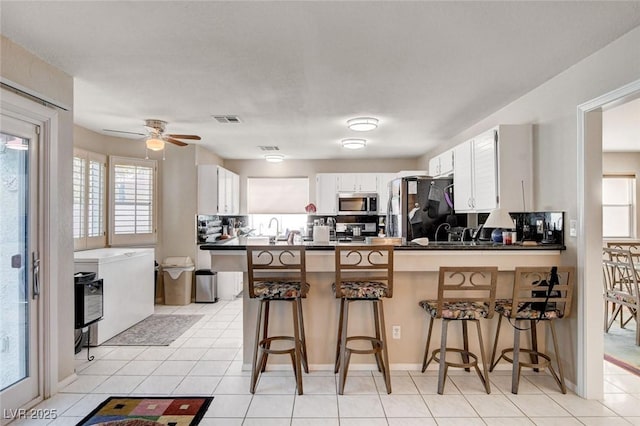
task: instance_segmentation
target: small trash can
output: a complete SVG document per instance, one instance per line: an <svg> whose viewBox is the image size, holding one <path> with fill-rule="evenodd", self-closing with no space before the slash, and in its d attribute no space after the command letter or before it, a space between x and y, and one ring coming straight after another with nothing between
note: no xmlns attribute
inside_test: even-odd
<svg viewBox="0 0 640 426"><path fill-rule="evenodd" d="M208 269L199 269L195 271L195 303L214 303L218 301L217 292L217 278L216 273Z"/></svg>
<svg viewBox="0 0 640 426"><path fill-rule="evenodd" d="M188 305L191 301L191 290L193 278L194 264L190 257L167 257L162 264L164 287L164 295L165 305Z"/></svg>

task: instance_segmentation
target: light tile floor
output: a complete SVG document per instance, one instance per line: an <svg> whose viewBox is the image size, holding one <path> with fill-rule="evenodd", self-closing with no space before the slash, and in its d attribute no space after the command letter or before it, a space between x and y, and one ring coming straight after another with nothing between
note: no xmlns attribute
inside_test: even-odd
<svg viewBox="0 0 640 426"><path fill-rule="evenodd" d="M445 395L436 395L437 372L392 371L393 394L387 396L383 381L378 372L355 371L349 376L344 396L336 395L336 378L331 371L315 371L303 376L305 395L296 395L294 375L289 371L268 371L262 375L255 396L249 393L249 372L241 371L242 319L242 302L237 301L212 304L193 304L182 307L156 306L156 313L203 313L204 317L168 347L98 347L91 350L96 359L88 363L85 350L76 356L77 380L36 408L57 409L58 418L52 422L43 420L16 420L15 425L31 424L74 425L109 395L211 395L215 397L201 425L289 425L298 426L343 425L350 426L403 425L546 425L640 425L640 379L605 361L605 395L602 401L588 401L571 394L562 395L550 377L530 372L522 378L518 395L511 394L509 370L497 371L491 374L492 394L486 395L474 373L451 371L445 387Z"/></svg>

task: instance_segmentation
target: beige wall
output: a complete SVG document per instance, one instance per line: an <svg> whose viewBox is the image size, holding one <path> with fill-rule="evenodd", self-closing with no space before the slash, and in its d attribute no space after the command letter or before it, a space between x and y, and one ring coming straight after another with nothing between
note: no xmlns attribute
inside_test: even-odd
<svg viewBox="0 0 640 426"><path fill-rule="evenodd" d="M640 28L636 28L599 51L456 136L419 159L419 165L424 167L431 157L498 124L511 124L534 123L533 134L534 197L536 210L565 210L566 225L572 219L578 219L578 185L577 106L636 80L640 77ZM578 343L577 304L573 315L559 327L559 338L564 343L561 358L567 367L569 380L576 383ZM577 238L566 236L565 241L567 248L562 257L563 264L577 265ZM578 283L578 293L587 289L591 292L601 292L601 282Z"/></svg>
<svg viewBox="0 0 640 426"><path fill-rule="evenodd" d="M57 289L57 293L50 296L52 304L49 310L53 314L44 325L53 328L58 347L51 347L52 354L46 362L54 364L52 368L57 370L58 382L74 374L73 294L72 188L73 78L43 61L4 37L0 36L2 59L0 63L0 75L5 83L14 83L32 93L57 104L67 106L69 111L58 110L58 123L57 144L44 147L48 163L39 170L47 175L44 191L46 196L45 229L47 249L43 256L46 289L50 288ZM52 383L54 393L58 383Z"/></svg>
<svg viewBox="0 0 640 426"><path fill-rule="evenodd" d="M388 159L380 160L376 159L348 160L334 160L286 160L281 163L270 163L263 160L224 160L224 167L240 175L240 213L246 212L246 182L248 177L309 177L310 186L309 191L310 202L315 202L315 174L320 173L361 173L370 172L389 173L404 170L416 170L417 164L416 159Z"/></svg>
<svg viewBox="0 0 640 426"><path fill-rule="evenodd" d="M603 163L603 174L615 174L636 175L636 200L640 200L640 152L616 152L614 153L603 153L602 157ZM636 227L634 231L636 239L638 236L638 224L640 224L640 209L636 208L636 217L635 221Z"/></svg>

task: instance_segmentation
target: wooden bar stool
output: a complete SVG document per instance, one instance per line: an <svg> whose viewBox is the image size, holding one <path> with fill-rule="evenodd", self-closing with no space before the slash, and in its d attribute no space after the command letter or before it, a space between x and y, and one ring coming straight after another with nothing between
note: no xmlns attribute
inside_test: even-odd
<svg viewBox="0 0 640 426"><path fill-rule="evenodd" d="M448 367L464 368L468 372L472 366L477 373L485 388L486 392L490 394L490 384L488 376L488 364L486 360L479 319L491 318L494 311L497 277L498 271L497 267L440 267L438 285L438 300L423 300L418 303L430 316L429 328L423 361L422 373L433 359L439 363L438 394L443 394ZM447 347L447 329L450 321L461 321L463 337L463 349ZM480 372L477 355L469 351L467 321L472 321L476 323L480 353L484 374ZM429 354L429 349L434 320L438 318L442 319L441 342L440 347ZM461 355L461 363L446 360L446 352L455 352Z"/></svg>
<svg viewBox="0 0 640 426"><path fill-rule="evenodd" d="M558 345L554 322L558 319L566 318L570 313L575 276L575 267L516 267L512 300L497 300L495 309L499 316L498 324L492 352L490 372L494 369L501 358L512 363L512 393L517 394L522 367L533 368L535 372L547 367L563 393L566 393L562 364L558 357ZM551 331L553 346L558 370L557 374L553 367L550 355L539 351L538 347L536 326L539 321L547 322ZM513 325L514 333L514 342L513 347L502 350L500 357L494 361L496 354L501 323L503 316ZM520 349L520 332L530 330L532 345L531 349ZM523 361L519 356L522 352L529 354L530 362ZM552 290L547 286L550 282L554 282Z"/></svg>
<svg viewBox="0 0 640 426"><path fill-rule="evenodd" d="M308 362L301 300L306 296L310 286L306 281L306 259L304 246L259 246L247 246L248 282L249 297L259 299L260 303L258 312L250 391L254 394L260 373L265 371L269 354L290 354L299 395L303 395L303 387L301 373L301 363L305 372L308 373ZM293 325L293 336L268 336L269 309L272 301L283 301L292 303ZM292 347L280 349L270 347L274 341L293 341ZM260 352L260 360L257 359Z"/></svg>
<svg viewBox="0 0 640 426"><path fill-rule="evenodd" d="M384 376L387 393L391 393L391 385L387 344L382 299L392 297L393 285L393 254L394 247L390 245L365 245L359 246L350 245L346 246L336 246L335 257L335 269L336 277L333 287L336 297L340 299L340 309L334 373L339 373L339 394L343 395L351 354L374 354L378 369ZM363 301L372 302L375 330L375 336L348 336L348 319L350 302ZM357 340L365 340L371 343L372 349L358 349L348 346L348 343Z"/></svg>

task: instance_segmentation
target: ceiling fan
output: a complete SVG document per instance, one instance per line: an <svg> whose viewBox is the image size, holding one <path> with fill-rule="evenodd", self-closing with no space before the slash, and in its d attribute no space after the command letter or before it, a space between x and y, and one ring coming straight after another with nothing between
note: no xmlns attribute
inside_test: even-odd
<svg viewBox="0 0 640 426"><path fill-rule="evenodd" d="M187 146L188 144L178 139L193 140L201 140L201 137L196 135L180 134L165 134L165 130L167 123L166 121L155 119L147 119L144 126L146 130L146 134L140 133L114 130L104 129L104 131L116 133L123 133L146 136L145 142L148 149L155 151L163 150L166 142L168 142L178 146Z"/></svg>

